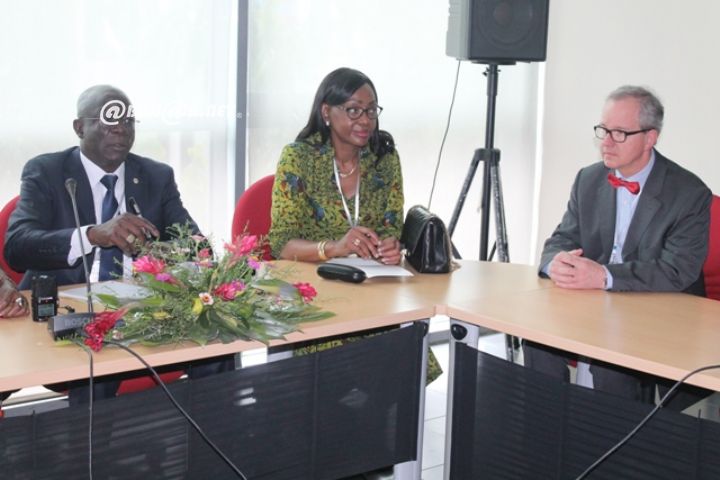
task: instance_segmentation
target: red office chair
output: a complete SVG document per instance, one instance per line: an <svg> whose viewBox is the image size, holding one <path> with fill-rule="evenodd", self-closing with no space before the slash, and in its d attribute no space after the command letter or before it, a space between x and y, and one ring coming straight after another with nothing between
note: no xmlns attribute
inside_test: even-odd
<svg viewBox="0 0 720 480"><path fill-rule="evenodd" d="M708 246L708 254L703 267L704 278L706 293L706 297L720 301L720 196L714 195L711 207L710 234Z"/></svg>
<svg viewBox="0 0 720 480"><path fill-rule="evenodd" d="M130 379L122 380L117 391L117 396L141 391L156 387L157 384L153 376L143 376ZM168 384L177 381L186 373L182 370L163 373L158 373L163 383Z"/></svg>
<svg viewBox="0 0 720 480"><path fill-rule="evenodd" d="M20 197L16 196L7 203L0 212L0 267L16 284L20 282L23 276L22 273L12 270L5 260L3 252L4 248L5 237L8 227L9 218L16 207Z"/></svg>
<svg viewBox="0 0 720 480"><path fill-rule="evenodd" d="M270 214L272 201L272 189L274 181L274 175L268 175L255 182L242 194L237 203L233 217L232 230L232 237L233 239L245 232L255 235L264 236L269 232L271 224L271 218ZM269 244L263 244L263 260L272 260Z"/></svg>

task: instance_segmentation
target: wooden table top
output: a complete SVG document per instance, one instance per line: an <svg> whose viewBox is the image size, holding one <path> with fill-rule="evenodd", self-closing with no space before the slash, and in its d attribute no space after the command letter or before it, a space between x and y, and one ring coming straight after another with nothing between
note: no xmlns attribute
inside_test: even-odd
<svg viewBox="0 0 720 480"><path fill-rule="evenodd" d="M679 378L693 368L720 361L720 303L683 294L610 293L601 291L570 291L554 287L551 281L538 278L535 266L471 261L459 261L460 268L447 275L418 275L401 278L372 278L361 284L350 284L317 277L315 264L280 261L276 264L285 271L287 281L310 281L319 292L316 304L337 314L328 319L303 325L303 331L290 334L286 341L276 341L272 344L291 343L397 324L443 314L472 323L670 378ZM33 322L30 318L0 319L0 391L88 377L87 354L77 346L55 346L44 324ZM151 365L164 365L264 347L260 343L238 341L228 344L215 343L201 348L193 343L153 347L134 347ZM96 376L142 368L139 362L120 349L105 348L94 355ZM720 390L720 373L709 372L696 378L692 383Z"/></svg>
<svg viewBox="0 0 720 480"><path fill-rule="evenodd" d="M608 292L596 290L568 290L555 287L495 297L491 302L464 300L453 302L449 308L448 315L461 320L601 360L660 376L677 380L696 368L720 363L720 302L704 298L681 293ZM695 375L689 379L689 383L720 391L720 369Z"/></svg>

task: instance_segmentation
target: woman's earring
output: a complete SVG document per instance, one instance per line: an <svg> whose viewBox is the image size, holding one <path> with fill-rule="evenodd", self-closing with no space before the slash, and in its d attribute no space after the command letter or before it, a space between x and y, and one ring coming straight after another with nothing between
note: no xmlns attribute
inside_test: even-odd
<svg viewBox="0 0 720 480"><path fill-rule="evenodd" d="M330 124L329 120L325 120L325 124L328 128Z"/></svg>

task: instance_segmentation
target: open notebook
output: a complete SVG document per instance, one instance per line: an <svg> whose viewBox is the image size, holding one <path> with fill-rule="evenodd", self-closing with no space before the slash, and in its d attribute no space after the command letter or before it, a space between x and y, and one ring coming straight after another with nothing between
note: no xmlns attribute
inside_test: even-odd
<svg viewBox="0 0 720 480"><path fill-rule="evenodd" d="M123 298L140 299L148 296L150 292L144 288L133 284L113 280L99 283L93 283L91 288L93 295L102 294L108 294L113 295L119 298ZM86 287L84 285L68 289L59 291L59 296L72 299L83 300L87 299Z"/></svg>
<svg viewBox="0 0 720 480"><path fill-rule="evenodd" d="M385 265L374 260L368 260L357 257L345 257L341 258L334 258L326 262L352 266L365 272L367 278L387 276L394 277L402 277L413 276L413 273L399 266Z"/></svg>

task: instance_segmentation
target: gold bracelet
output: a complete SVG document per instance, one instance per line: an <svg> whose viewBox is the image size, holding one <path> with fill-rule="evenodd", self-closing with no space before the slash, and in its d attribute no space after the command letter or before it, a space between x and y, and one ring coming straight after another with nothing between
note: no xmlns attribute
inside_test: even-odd
<svg viewBox="0 0 720 480"><path fill-rule="evenodd" d="M327 241L325 240L317 243L317 250L318 256L320 260L324 261L328 259L325 252L325 247L327 243Z"/></svg>

